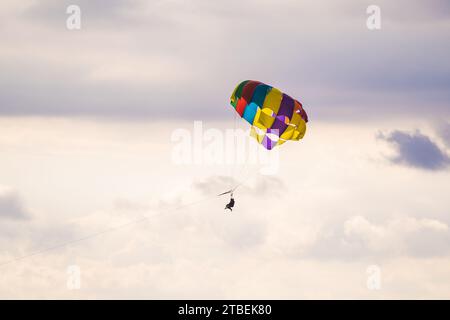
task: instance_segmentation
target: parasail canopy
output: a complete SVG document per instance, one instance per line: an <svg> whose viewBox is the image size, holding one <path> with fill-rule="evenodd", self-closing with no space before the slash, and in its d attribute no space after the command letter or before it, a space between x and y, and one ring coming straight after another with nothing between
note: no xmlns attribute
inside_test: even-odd
<svg viewBox="0 0 450 320"><path fill-rule="evenodd" d="M297 141L303 138L305 134L308 117L301 103L288 95L273 87L257 81L247 80L240 83L235 89L231 97L230 103L235 109L237 113L251 125L250 135L253 137L268 150L272 150L275 146L279 146L289 140Z"/></svg>

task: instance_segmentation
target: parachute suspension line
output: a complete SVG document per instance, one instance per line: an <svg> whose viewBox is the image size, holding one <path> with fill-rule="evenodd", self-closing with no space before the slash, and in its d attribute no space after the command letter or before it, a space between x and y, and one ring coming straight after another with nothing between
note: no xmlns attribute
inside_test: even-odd
<svg viewBox="0 0 450 320"><path fill-rule="evenodd" d="M238 140L237 133L239 117L237 112L234 112L233 127L233 162L229 171L230 172L230 177L229 190L233 191L244 184L250 177L249 167L250 151L250 146L243 151L245 152L244 157L244 163L238 168L239 163L238 162L239 158L238 153ZM250 143L250 141L247 142Z"/></svg>
<svg viewBox="0 0 450 320"><path fill-rule="evenodd" d="M1 267L23 260L30 258L49 252L59 249L63 248L88 240L98 237L102 235L128 227L137 224L141 222L147 221L151 218L156 217L163 214L177 211L181 209L196 205L210 200L216 197L215 195L202 198L202 199L181 205L175 207L170 209L160 211L153 215L144 215L140 218L129 221L112 227L106 228L97 232L85 235L85 236L77 238L51 246L41 249L35 251L24 255L13 258L4 262L0 262L0 267Z"/></svg>
<svg viewBox="0 0 450 320"><path fill-rule="evenodd" d="M249 168L248 163L249 165L250 151L249 153L250 148L245 148L244 153L245 151L244 158L243 156L244 161L240 167L239 164L238 146L237 127L237 122L239 121L237 112L234 113L233 132L233 142L234 150L233 159L234 163L232 165L232 173L230 177L230 191L233 191L244 184L249 178Z"/></svg>
<svg viewBox="0 0 450 320"><path fill-rule="evenodd" d="M239 150L238 145L237 126L237 122L239 121L237 112L234 113L233 134L233 143L234 149L233 158L232 173L230 181L230 190L232 191L236 190L239 186L243 185L248 179L248 162L250 156L249 151L250 148L245 148L244 152L245 152L243 159L245 160L241 167L239 161L238 163L239 157L238 152ZM245 177L246 178L242 179L239 177L243 177L243 173L246 173Z"/></svg>
<svg viewBox="0 0 450 320"><path fill-rule="evenodd" d="M233 158L231 166L230 185L230 189L231 191L234 187L235 181L235 172L237 164L237 141L236 134L238 117L237 116L237 112L234 112L233 129Z"/></svg>
<svg viewBox="0 0 450 320"><path fill-rule="evenodd" d="M232 189L232 190L236 190L236 189L244 184L250 177L248 163L248 157L246 157L245 160L244 166L239 172L239 177L243 177L242 178L236 179L236 183Z"/></svg>

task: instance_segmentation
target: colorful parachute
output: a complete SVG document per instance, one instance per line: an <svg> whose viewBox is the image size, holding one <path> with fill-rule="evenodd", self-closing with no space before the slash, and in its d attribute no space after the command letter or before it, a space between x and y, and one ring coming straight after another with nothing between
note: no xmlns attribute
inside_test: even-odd
<svg viewBox="0 0 450 320"><path fill-rule="evenodd" d="M278 89L257 81L248 80L240 83L235 89L231 97L231 104L239 115L252 125L250 135L253 137L268 150L272 150L275 146L279 146L289 140L297 141L303 138L306 130L307 115L300 102L283 93Z"/></svg>

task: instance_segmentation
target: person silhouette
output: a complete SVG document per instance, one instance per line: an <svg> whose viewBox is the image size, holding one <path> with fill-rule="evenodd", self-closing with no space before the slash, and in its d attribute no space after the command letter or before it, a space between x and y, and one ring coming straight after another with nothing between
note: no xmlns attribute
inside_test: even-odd
<svg viewBox="0 0 450 320"><path fill-rule="evenodd" d="M228 209L231 211L232 211L233 206L234 208L235 201L233 197L233 193L231 193L231 197L230 202L226 205L225 210Z"/></svg>

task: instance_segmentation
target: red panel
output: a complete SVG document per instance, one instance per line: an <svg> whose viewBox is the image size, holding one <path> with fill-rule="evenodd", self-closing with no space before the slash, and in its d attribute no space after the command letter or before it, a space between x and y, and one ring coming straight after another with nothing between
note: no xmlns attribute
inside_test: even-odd
<svg viewBox="0 0 450 320"><path fill-rule="evenodd" d="M238 101L237 105L236 106L236 113L237 111L242 118L245 109L248 103L247 102L244 98L241 97Z"/></svg>
<svg viewBox="0 0 450 320"><path fill-rule="evenodd" d="M244 86L243 90L242 95L241 97L245 99L247 101L251 101L255 88L261 83L257 81L250 81Z"/></svg>
<svg viewBox="0 0 450 320"><path fill-rule="evenodd" d="M296 100L295 101L295 107L294 111L297 111L298 109L298 114L299 112L302 118L305 122L308 122L308 117L305 110L303 108L302 104Z"/></svg>
<svg viewBox="0 0 450 320"><path fill-rule="evenodd" d="M240 98L236 107L236 110L240 115L242 117L246 107L248 103L252 99L255 88L261 83L257 81L250 81L243 87L241 98Z"/></svg>

